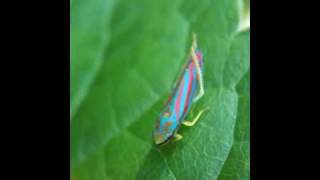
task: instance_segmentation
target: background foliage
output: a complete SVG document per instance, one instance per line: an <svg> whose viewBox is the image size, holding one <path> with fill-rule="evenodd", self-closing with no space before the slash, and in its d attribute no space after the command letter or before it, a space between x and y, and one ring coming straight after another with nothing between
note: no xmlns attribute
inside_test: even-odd
<svg viewBox="0 0 320 180"><path fill-rule="evenodd" d="M250 94L249 51L250 29L243 30L242 18L247 12L248 2L233 0L189 0L181 1L163 0L159 1L141 0L71 0L71 7L71 154L71 177L75 180L128 179L249 179L249 118ZM199 46L204 52L204 66L205 96L195 105L188 118L192 118L199 109L209 106L211 110L204 115L195 127L181 129L183 140L158 148L153 145L151 135L154 126L154 122L172 89L173 83L185 60L191 44L191 32L197 32Z"/></svg>

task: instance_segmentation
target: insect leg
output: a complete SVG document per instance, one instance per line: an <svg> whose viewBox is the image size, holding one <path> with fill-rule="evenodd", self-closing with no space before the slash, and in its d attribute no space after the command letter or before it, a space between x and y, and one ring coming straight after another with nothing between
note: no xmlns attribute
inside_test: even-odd
<svg viewBox="0 0 320 180"><path fill-rule="evenodd" d="M199 100L204 94L204 89L203 80L202 71L200 67L198 59L195 53L195 49L197 48L196 36L197 35L193 34L193 43L191 49L191 53L192 59L194 62L196 66L197 74L199 78L199 85L200 87L199 92L195 98L194 98L193 102L195 102Z"/></svg>
<svg viewBox="0 0 320 180"><path fill-rule="evenodd" d="M178 141L182 139L183 137L183 136L177 133L175 133L173 139L174 141Z"/></svg>
<svg viewBox="0 0 320 180"><path fill-rule="evenodd" d="M209 110L208 106L207 108L200 110L196 117L191 121L186 121L182 122L183 125L188 126L192 126L199 120L201 116L204 112Z"/></svg>

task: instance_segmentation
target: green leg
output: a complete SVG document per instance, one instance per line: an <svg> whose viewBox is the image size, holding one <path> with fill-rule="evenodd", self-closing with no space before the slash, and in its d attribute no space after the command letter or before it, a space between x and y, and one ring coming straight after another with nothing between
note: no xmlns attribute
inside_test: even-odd
<svg viewBox="0 0 320 180"><path fill-rule="evenodd" d="M173 141L178 141L182 139L183 137L183 136L177 133L175 133L173 139Z"/></svg>
<svg viewBox="0 0 320 180"><path fill-rule="evenodd" d="M204 112L209 110L208 106L207 108L200 110L196 117L191 121L186 121L182 122L183 125L188 126L192 126L199 120L201 116Z"/></svg>

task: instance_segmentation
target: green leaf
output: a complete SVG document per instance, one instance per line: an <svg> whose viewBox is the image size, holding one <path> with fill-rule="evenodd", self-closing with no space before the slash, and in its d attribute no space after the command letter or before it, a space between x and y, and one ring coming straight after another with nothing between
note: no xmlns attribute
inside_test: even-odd
<svg viewBox="0 0 320 180"><path fill-rule="evenodd" d="M86 96L78 107L71 123L71 152L72 180L98 179L217 179L221 172L234 147L234 136L239 100L237 90L239 82L249 69L248 55L249 44L242 46L243 40L248 40L249 32L237 33L238 17L236 0L195 1L197 0L179 1L165 0L161 1L139 0L135 1L125 0L119 0L112 7L112 18L107 17L111 26L105 28L105 33L111 36L102 49L101 61L95 73L83 74L79 79L91 77L91 82L86 89ZM191 32L197 32L199 46L204 52L204 67L205 94L201 100L195 104L187 119L192 118L202 108L209 107L210 111L204 114L194 127L182 127L180 131L184 138L180 141L168 144L162 147L154 146L151 136L154 126L155 120L172 90L174 80L181 68L189 51L191 43ZM73 2L72 7L77 4L96 4L96 1L77 0ZM90 61L89 65L93 67L94 61ZM84 42L88 49L92 46ZM74 70L80 69L72 64ZM102 19L104 15L100 14Z"/></svg>
<svg viewBox="0 0 320 180"><path fill-rule="evenodd" d="M237 91L239 95L238 113L237 117L237 121L235 129L235 138L234 143L228 158L219 177L219 180L232 180L236 179L241 180L245 180L249 179L250 161L249 157L250 139L250 97L249 86L250 80L249 73L247 73L240 82L237 86Z"/></svg>
<svg viewBox="0 0 320 180"><path fill-rule="evenodd" d="M250 136L249 132L250 114L250 86L249 61L250 57L249 53L250 43L250 31L246 31L237 34L234 39L231 47L231 51L224 74L228 74L229 79L226 79L225 84L227 85L231 84L232 85L236 84L237 93L239 97L238 106L237 119L236 126L234 132L234 142L232 148L230 152L227 160L224 165L223 169L219 177L220 180L228 179L232 180L234 179L245 180L249 179L249 150ZM238 76L240 74L245 74L245 75Z"/></svg>
<svg viewBox="0 0 320 180"><path fill-rule="evenodd" d="M119 2L113 15L111 31L112 36L110 44L106 54L104 62L97 77L90 88L90 92L75 115L71 125L72 151L72 166L74 166L101 147L105 145L116 135L122 132L128 126L133 123L165 93L169 93L175 74L179 69L185 55L184 46L186 44L187 30L187 23L177 12L176 7L176 3L162 2L156 3L152 1L142 0L132 2L131 0ZM160 21L155 24L155 20Z"/></svg>
<svg viewBox="0 0 320 180"><path fill-rule="evenodd" d="M92 82L103 61L103 57L102 56L110 37L109 30L110 21L113 4L113 0L97 0L93 2L86 0L70 1L70 5L72 2L71 13L71 77L71 88L70 92L71 96L71 116L72 118L87 93L88 89Z"/></svg>
<svg viewBox="0 0 320 180"><path fill-rule="evenodd" d="M242 32L237 32L234 36L231 43L229 56L225 66L224 67L224 71L223 73L225 78L224 79L224 86L229 87L235 87L246 72L248 71L250 63L249 60L249 52L250 44L249 40L250 36L250 32L249 31L246 31Z"/></svg>

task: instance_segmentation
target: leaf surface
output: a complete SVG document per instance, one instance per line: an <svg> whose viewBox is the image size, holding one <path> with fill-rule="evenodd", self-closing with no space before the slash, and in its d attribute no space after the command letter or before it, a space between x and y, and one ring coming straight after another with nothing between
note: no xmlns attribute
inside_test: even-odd
<svg viewBox="0 0 320 180"><path fill-rule="evenodd" d="M236 32L238 23L237 2L233 0L198 1L194 0L182 1L173 1L167 0L159 1L139 0L135 1L125 0L119 0L108 8L112 9L112 14L105 31L107 37L103 45L101 59L97 66L97 70L78 75L79 83L91 75L91 81L86 89L86 96L80 101L71 123L71 156L72 178L77 179L184 179L217 179L226 167L236 143L235 137L238 122L237 113L240 101L237 90L240 80L248 73L249 65L249 32L240 33ZM168 144L160 148L153 145L151 136L155 121L165 102L172 91L173 83L182 66L185 61L191 45L191 32L196 32L198 37L198 44L204 53L204 69L205 95L194 106L187 119L194 117L199 110L206 107L210 108L194 127L182 127L179 132L184 136L181 141ZM78 0L73 2L72 9L78 4L97 3L96 1L88 1ZM71 63L75 71L82 69ZM88 60L89 66L94 66L95 62ZM84 45L91 48L90 44L84 43ZM74 88L76 92L80 85ZM76 20L75 15L70 16ZM76 50L74 56L78 56Z"/></svg>

